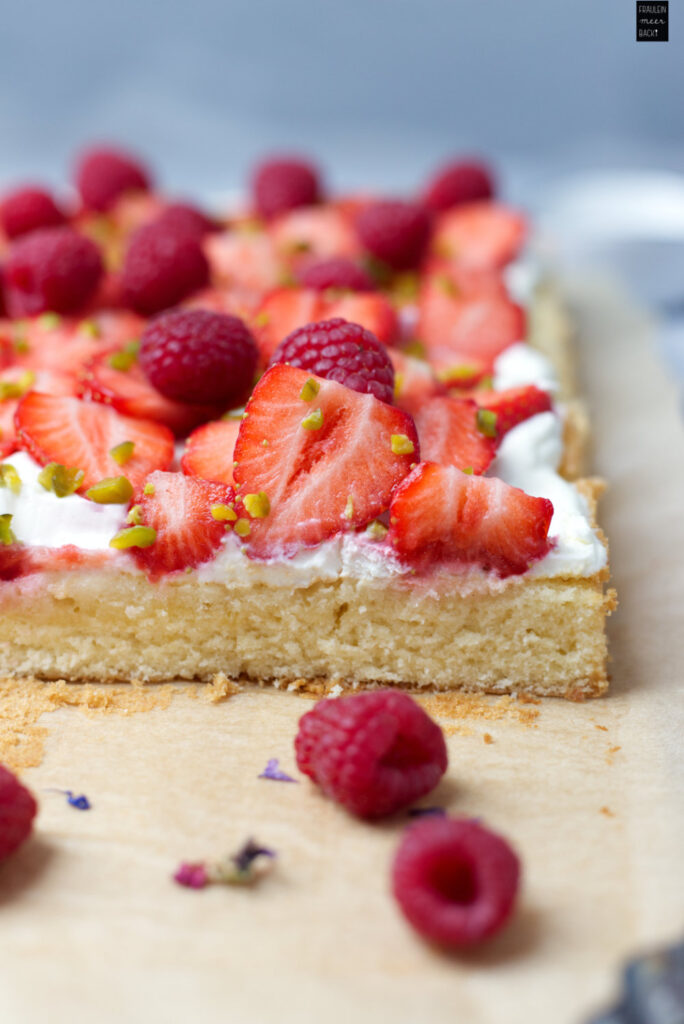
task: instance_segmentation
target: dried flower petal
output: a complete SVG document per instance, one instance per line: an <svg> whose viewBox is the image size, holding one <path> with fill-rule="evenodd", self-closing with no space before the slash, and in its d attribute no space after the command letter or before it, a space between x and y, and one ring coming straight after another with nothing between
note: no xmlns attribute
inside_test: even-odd
<svg viewBox="0 0 684 1024"><path fill-rule="evenodd" d="M279 768L279 759L275 758L270 758L263 772L258 777L276 781L291 782L297 783L299 781Z"/></svg>

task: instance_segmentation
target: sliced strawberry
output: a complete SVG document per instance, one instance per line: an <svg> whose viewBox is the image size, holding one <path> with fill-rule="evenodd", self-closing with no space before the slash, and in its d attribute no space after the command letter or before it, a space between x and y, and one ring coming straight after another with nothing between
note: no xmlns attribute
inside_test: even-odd
<svg viewBox="0 0 684 1024"><path fill-rule="evenodd" d="M0 370L11 364L14 358L14 347L11 338L11 328L7 330L7 335L0 333Z"/></svg>
<svg viewBox="0 0 684 1024"><path fill-rule="evenodd" d="M0 388L5 384L19 384L22 390L22 395L31 391L40 391L51 395L74 396L78 393L78 382L74 376L49 370L28 371L21 366L15 365L4 369L0 378ZM14 451L17 446L15 423L15 413L20 401L19 397L3 399L0 396L0 458ZM30 373L30 382L26 381Z"/></svg>
<svg viewBox="0 0 684 1024"><path fill-rule="evenodd" d="M445 465L452 465L462 470L470 469L476 475L484 473L494 459L497 445L494 438L485 436L477 427L478 406L470 399L461 399L445 396L437 396L430 399L404 403L404 407L413 415L420 443L421 456L424 460Z"/></svg>
<svg viewBox="0 0 684 1024"><path fill-rule="evenodd" d="M234 499L234 490L229 486L174 472L153 472L146 478L147 495L142 487L134 500L141 506L140 515L142 525L153 528L156 532L156 540L148 547L130 549L137 562L154 579L163 574L197 566L209 560L218 548L226 532L226 522L213 518L212 505L226 505Z"/></svg>
<svg viewBox="0 0 684 1024"><path fill-rule="evenodd" d="M293 288L278 288L267 295L261 304L252 322L251 327L259 348L262 364L267 364L275 350L283 339L298 327L311 322L316 322L324 318L325 301L321 293L313 289Z"/></svg>
<svg viewBox="0 0 684 1024"><path fill-rule="evenodd" d="M229 484L234 482L233 472L234 451L241 420L216 420L199 427L188 437L184 453L181 460L181 466L184 473L211 481Z"/></svg>
<svg viewBox="0 0 684 1024"><path fill-rule="evenodd" d="M16 438L16 432L14 422L14 417L19 401L18 399L6 399L0 403L0 459L4 458L9 454L14 451L17 445Z"/></svg>
<svg viewBox="0 0 684 1024"><path fill-rule="evenodd" d="M358 393L330 380L315 378L320 390L308 401L300 395L311 374L281 363L272 367L257 384L240 427L235 452L235 477L242 495L264 492L271 503L269 515L252 521L249 542L251 552L260 557L295 551L299 546L312 546L339 532L365 524L388 508L393 491L419 457L417 435L410 416L370 395Z"/></svg>
<svg viewBox="0 0 684 1024"><path fill-rule="evenodd" d="M135 487L153 470L168 468L175 453L173 435L166 427L149 421L123 416L103 404L86 402L74 397L55 396L33 391L20 400L15 415L15 424L20 445L42 465L53 462L85 471L81 490L85 490L104 478L125 475ZM133 456L123 466L112 458L110 450L125 441L132 441L135 445Z"/></svg>
<svg viewBox="0 0 684 1024"><path fill-rule="evenodd" d="M421 359L418 359L391 347L388 352L395 370L395 404L413 415L413 411L425 401L438 395L446 393L443 385L434 375L428 363Z"/></svg>
<svg viewBox="0 0 684 1024"><path fill-rule="evenodd" d="M499 440L511 429L532 416L552 409L552 402L549 394L534 385L526 385L501 391L479 390L473 392L472 397L479 407L487 409L496 414L496 436Z"/></svg>
<svg viewBox="0 0 684 1024"><path fill-rule="evenodd" d="M437 217L432 244L432 251L439 257L469 269L482 270L501 268L516 257L525 240L526 232L526 220L520 213L499 203L485 201L455 207Z"/></svg>
<svg viewBox="0 0 684 1024"><path fill-rule="evenodd" d="M292 265L304 260L328 258L335 256L355 258L361 251L353 220L345 208L329 204L297 208L278 217L270 226L270 233L278 253Z"/></svg>
<svg viewBox="0 0 684 1024"><path fill-rule="evenodd" d="M219 415L222 411L213 406L180 403L166 398L151 385L136 361L127 370L118 370L111 365L112 356L121 350L111 350L95 357L87 366L80 387L80 394L86 399L110 405L121 414L157 422L169 427L177 436L183 437L198 425Z"/></svg>
<svg viewBox="0 0 684 1024"><path fill-rule="evenodd" d="M327 319L339 317L361 325L371 332L386 345L391 345L397 340L399 329L398 318L393 306L385 296L377 293L351 293L334 299L327 299L322 318Z"/></svg>
<svg viewBox="0 0 684 1024"><path fill-rule="evenodd" d="M521 307L499 294L485 292L468 296L450 292L442 286L436 277L426 280L420 294L417 334L426 349L431 363L441 371L448 372L465 364L474 364L491 368L495 358L510 345L524 338L526 331L525 313Z"/></svg>
<svg viewBox="0 0 684 1024"><path fill-rule="evenodd" d="M47 370L74 375L79 374L85 365L103 346L103 339L99 332L92 332L74 320L64 319L52 325L47 317L40 317L27 321L22 325L19 348L17 352L16 364L34 371Z"/></svg>
<svg viewBox="0 0 684 1024"><path fill-rule="evenodd" d="M233 228L224 232L208 234L203 243L204 251L210 265L212 282L217 286L250 293L263 293L277 286L283 277L284 267L277 255L270 234L263 230L244 228Z"/></svg>
<svg viewBox="0 0 684 1024"><path fill-rule="evenodd" d="M428 462L418 465L396 491L390 509L389 542L401 557L425 567L432 563L450 560L475 564L486 570L494 570L502 577L525 572L533 562L542 557L551 549L548 532L553 512L549 499L534 497L497 479L466 475L454 466L441 466Z"/></svg>

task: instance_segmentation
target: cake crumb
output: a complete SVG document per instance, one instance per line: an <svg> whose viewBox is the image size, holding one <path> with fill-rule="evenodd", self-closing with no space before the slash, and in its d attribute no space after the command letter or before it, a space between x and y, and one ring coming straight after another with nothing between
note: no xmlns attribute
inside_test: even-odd
<svg viewBox="0 0 684 1024"><path fill-rule="evenodd" d="M596 729L601 731L608 732L608 728L605 726L599 724L595 724Z"/></svg>
<svg viewBox="0 0 684 1024"><path fill-rule="evenodd" d="M486 731L483 735L483 741L487 744L491 744L495 741L494 740L491 734L487 732Z"/></svg>
<svg viewBox="0 0 684 1024"><path fill-rule="evenodd" d="M615 817L615 813L608 807L604 805L600 809L600 813L607 817Z"/></svg>
<svg viewBox="0 0 684 1024"><path fill-rule="evenodd" d="M620 745L610 746L607 753L607 763L612 764L614 759L614 755L622 749Z"/></svg>
<svg viewBox="0 0 684 1024"><path fill-rule="evenodd" d="M469 735L473 732L462 725L464 719L481 719L487 721L497 721L511 716L519 723L536 729L540 710L536 707L523 706L528 703L507 695L497 697L453 692L420 697L421 701L427 713L439 720L447 736L454 734Z"/></svg>
<svg viewBox="0 0 684 1024"><path fill-rule="evenodd" d="M218 673L212 677L211 683L203 685L201 692L202 700L208 703L215 704L222 702L230 698L236 694L242 692L242 687L236 682L230 679L223 673Z"/></svg>

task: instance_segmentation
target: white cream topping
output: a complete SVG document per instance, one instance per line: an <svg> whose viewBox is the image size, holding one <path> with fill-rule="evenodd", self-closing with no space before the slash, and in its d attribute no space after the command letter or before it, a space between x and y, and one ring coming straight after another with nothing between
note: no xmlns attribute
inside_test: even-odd
<svg viewBox="0 0 684 1024"><path fill-rule="evenodd" d="M504 280L509 291L514 300L524 306L528 306L533 299L535 290L539 284L542 277L542 272L538 262L530 257L522 257L507 265L504 271Z"/></svg>
<svg viewBox="0 0 684 1024"><path fill-rule="evenodd" d="M508 347L494 361L493 386L494 390L504 390L525 385L533 384L555 396L559 389L558 378L550 361L540 352L524 342L519 342Z"/></svg>

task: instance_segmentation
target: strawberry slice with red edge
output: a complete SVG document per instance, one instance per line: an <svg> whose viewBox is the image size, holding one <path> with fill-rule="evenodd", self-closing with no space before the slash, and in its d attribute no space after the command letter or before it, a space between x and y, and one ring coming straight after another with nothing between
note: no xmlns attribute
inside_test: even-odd
<svg viewBox="0 0 684 1024"><path fill-rule="evenodd" d="M420 443L421 457L426 461L455 466L463 471L470 471L477 476L485 472L495 457L497 444L495 438L486 436L478 427L478 406L473 400L442 396L435 397L413 403L405 401L404 408L413 415Z"/></svg>
<svg viewBox="0 0 684 1024"><path fill-rule="evenodd" d="M466 475L455 467L425 462L417 466L395 492L390 509L390 527L387 539L400 558L424 568L439 562L455 562L473 564L504 577L523 573L551 549L548 533L554 507L548 499L532 496L497 479Z"/></svg>
<svg viewBox="0 0 684 1024"><path fill-rule="evenodd" d="M86 402L74 397L49 395L33 390L21 399L15 412L15 424L19 445L43 466L51 462L83 470L84 479L80 490L84 491L104 478L126 476L135 488L154 469L166 469L171 463L174 453L173 434L165 426L150 421L123 416L104 404ZM134 442L133 456L122 465L111 456L111 449L126 441Z"/></svg>
<svg viewBox="0 0 684 1024"><path fill-rule="evenodd" d="M393 306L385 296L377 293L351 293L335 298L328 298L327 293L323 292L326 302L321 319L332 319L340 316L350 322L357 323L373 333L384 345L390 345L397 340L399 329L398 318Z"/></svg>
<svg viewBox="0 0 684 1024"><path fill-rule="evenodd" d="M226 522L212 516L212 506L227 506L235 500L232 487L175 472L155 471L148 476L135 498L135 503L140 505L140 524L156 530L156 539L149 547L129 549L137 562L153 580L163 574L198 566L212 558L226 534Z"/></svg>
<svg viewBox="0 0 684 1024"><path fill-rule="evenodd" d="M499 441L509 431L520 423L533 416L552 409L552 400L548 393L534 385L526 385L501 391L487 390L477 390L472 393L472 397L479 407L493 412L496 416L495 429Z"/></svg>
<svg viewBox="0 0 684 1024"><path fill-rule="evenodd" d="M524 243L527 232L526 219L517 211L500 203L484 201L455 207L436 217L431 249L437 257L471 270L489 270L503 267L517 256Z"/></svg>
<svg viewBox="0 0 684 1024"><path fill-rule="evenodd" d="M425 401L438 395L442 395L446 393L445 387L434 375L428 363L391 347L388 352L395 371L395 383L394 388L396 405L413 415L415 409Z"/></svg>
<svg viewBox="0 0 684 1024"><path fill-rule="evenodd" d="M300 326L324 319L323 313L325 303L321 293L312 289L288 288L274 289L262 302L251 324L251 328L259 349L262 365L267 364L281 341Z"/></svg>
<svg viewBox="0 0 684 1024"><path fill-rule="evenodd" d="M194 430L187 440L185 450L181 460L181 468L187 475L200 477L206 480L229 484L234 483L234 451L241 420L217 420L205 424Z"/></svg>
<svg viewBox="0 0 684 1024"><path fill-rule="evenodd" d="M197 425L215 417L223 410L215 406L180 403L167 398L153 387L136 360L124 371L111 366L111 360L122 350L112 350L95 356L86 367L80 389L82 397L91 401L105 403L124 415L150 420L166 425L177 437L183 437Z"/></svg>
<svg viewBox="0 0 684 1024"><path fill-rule="evenodd" d="M235 448L235 477L241 497L249 509L246 495L264 493L271 508L265 516L251 520L248 541L250 553L260 558L292 553L302 546L313 546L340 532L365 525L388 508L393 491L419 458L418 439L412 419L401 411L369 395L283 364L276 364L260 379L248 403Z"/></svg>
<svg viewBox="0 0 684 1024"><path fill-rule="evenodd" d="M339 257L354 258L360 254L361 250L353 221L345 207L332 204L296 208L281 215L270 224L269 231L278 253L292 265L305 260Z"/></svg>
<svg viewBox="0 0 684 1024"><path fill-rule="evenodd" d="M207 235L203 243L204 252L210 265L212 281L220 287L247 293L263 293L277 286L283 276L284 266L277 254L270 234L253 226L245 226Z"/></svg>

